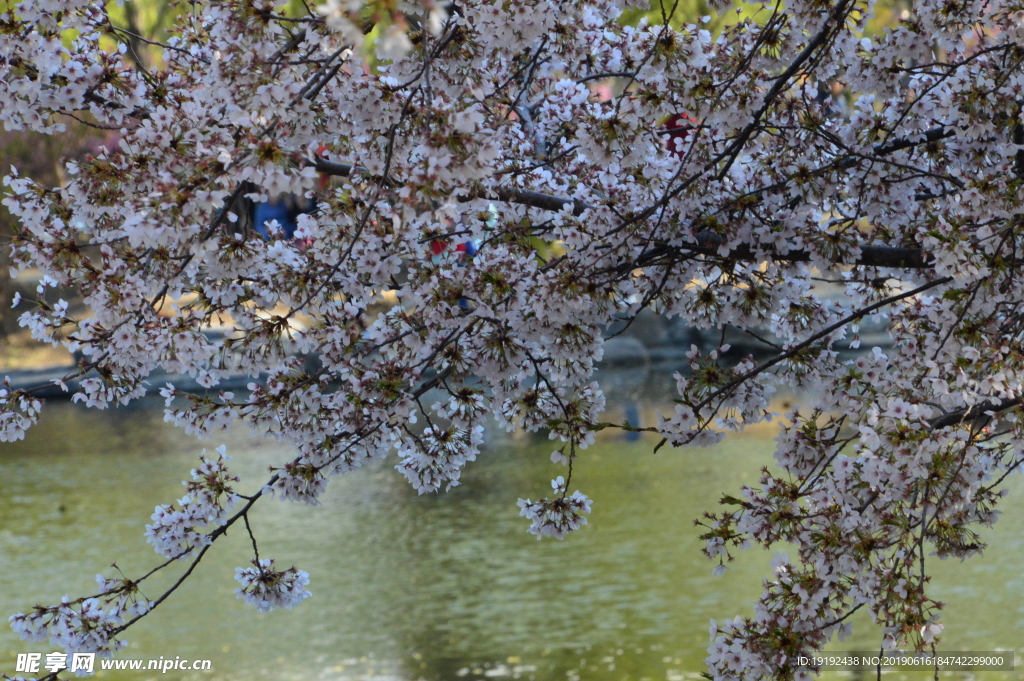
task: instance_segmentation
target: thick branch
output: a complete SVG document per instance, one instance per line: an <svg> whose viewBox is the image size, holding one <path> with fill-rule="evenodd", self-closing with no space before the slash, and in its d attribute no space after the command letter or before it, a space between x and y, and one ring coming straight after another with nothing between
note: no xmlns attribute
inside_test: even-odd
<svg viewBox="0 0 1024 681"><path fill-rule="evenodd" d="M818 332L802 342L758 366L723 386L701 401L693 410L694 414L699 415L701 409L709 404L719 397L728 395L732 390L748 380L763 373L771 367L795 356L805 349L847 325L869 315L878 310L904 299L912 297L937 286L951 282L953 277L944 277L927 283L914 289L884 299L863 308Z"/></svg>
<svg viewBox="0 0 1024 681"><path fill-rule="evenodd" d="M528 190L508 188L497 188L487 192L481 192L462 197L463 201L485 198L557 212L569 209L576 218L593 207L584 202ZM853 262L835 261L843 264L891 268L926 269L932 266L924 249L873 245L861 246L861 256ZM672 247L664 246L654 248L644 254L640 259L649 262L658 257L677 251L719 256L719 247L727 240L714 232L702 231L695 236L695 243ZM307 162L319 172L328 175L346 177L359 168L350 164L340 163L318 158ZM762 260L749 245L741 245L720 256L727 259L754 262ZM770 255L773 260L787 262L809 262L813 254L802 250L793 250L785 254L775 253ZM633 268L644 265L642 261L629 266Z"/></svg>
<svg viewBox="0 0 1024 681"><path fill-rule="evenodd" d="M950 426L955 426L963 424L971 424L978 421L990 421L991 415L1021 404L1023 398L1012 398L1003 400L983 402L966 409L948 413L930 420L929 424L932 429L939 429Z"/></svg>

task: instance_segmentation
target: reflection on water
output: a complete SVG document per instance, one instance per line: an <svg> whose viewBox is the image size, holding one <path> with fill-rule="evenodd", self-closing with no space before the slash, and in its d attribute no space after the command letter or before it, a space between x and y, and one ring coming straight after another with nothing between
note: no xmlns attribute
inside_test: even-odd
<svg viewBox="0 0 1024 681"><path fill-rule="evenodd" d="M708 619L749 614L771 557L759 551L744 553L725 576L716 578L700 552L693 520L725 493L755 480L759 467L771 463L771 430L763 430L706 450L663 450L652 456L653 440L608 433L583 454L572 482L596 501L589 526L563 542L534 540L517 511L516 498L546 494L549 479L562 472L548 460L552 445L545 439L492 434L492 446L464 474L464 485L446 494L419 497L386 462L333 480L322 506L308 507L261 500L252 514L262 555L309 571L313 596L296 609L259 615L234 598L233 568L250 560L248 538L236 530L214 549L179 593L125 634L131 642L123 657L213 659L213 673L105 672L105 679L310 679L522 679L676 681L698 678L706 648ZM0 511L0 611L6 614L94 591L93 576L115 562L127 575L137 575L158 561L141 534L153 506L181 497L181 484L203 445L163 422L159 402L102 413L51 403L43 421L23 443L0 445L0 478L5 482ZM1002 520L988 538L992 547L985 559L937 566L935 594L946 603L946 649L1020 648L1024 626L1024 510L1020 509L1024 486L1016 477ZM653 423L655 406L670 407L668 389L639 372L612 375L611 416L639 425ZM237 429L205 446L226 443L247 492L267 477L266 466L286 459L286 449ZM22 644L6 627L0 630L0 673L13 674L16 652L52 652L45 644ZM864 616L842 650L876 648L878 633ZM153 599L170 575L147 588ZM1021 678L993 671L985 679Z"/></svg>

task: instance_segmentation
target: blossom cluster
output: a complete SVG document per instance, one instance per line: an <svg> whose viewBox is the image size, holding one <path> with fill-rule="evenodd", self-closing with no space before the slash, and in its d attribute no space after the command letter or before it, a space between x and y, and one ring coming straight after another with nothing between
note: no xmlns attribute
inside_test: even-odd
<svg viewBox="0 0 1024 681"><path fill-rule="evenodd" d="M10 388L9 377L5 377L0 390L0 442L10 442L23 439L27 430L36 423L42 409L42 402L23 391L15 391Z"/></svg>
<svg viewBox="0 0 1024 681"><path fill-rule="evenodd" d="M239 483L239 478L228 473L226 462L232 459L226 455L226 447L217 447L218 456L216 462L205 458L205 449L201 458L201 465L191 471L192 480L183 482L189 492L176 503L157 506L152 516L152 524L146 525L145 535L148 543L152 544L157 553L167 558L178 559L193 555L211 543L213 539L209 533L200 530L215 528L226 523L228 514L240 498L230 483Z"/></svg>
<svg viewBox="0 0 1024 681"><path fill-rule="evenodd" d="M529 499L519 499L520 515L532 521L529 532L537 536L538 540L547 535L561 540L569 533L588 523L588 519L582 516L591 512L592 500L577 490L570 495L566 495L565 480L560 476L551 482L555 492L562 495L551 499L544 498L533 501Z"/></svg>
<svg viewBox="0 0 1024 681"><path fill-rule="evenodd" d="M252 560L254 568L235 568L235 578L242 586L234 591L239 599L243 599L247 604L252 605L262 614L278 608L290 609L312 594L304 588L309 584L309 574L293 567L278 572L273 569L274 561L270 559Z"/></svg>
<svg viewBox="0 0 1024 681"><path fill-rule="evenodd" d="M141 596L137 583L127 579L111 579L97 574L96 581L100 588L98 595L73 601L66 597L56 606L38 606L29 614L17 613L9 618L12 629L23 640L33 642L48 641L52 644L63 648L70 654L77 652L95 653L103 657L110 657L125 646L125 642L115 637L127 622L148 613L154 604Z"/></svg>

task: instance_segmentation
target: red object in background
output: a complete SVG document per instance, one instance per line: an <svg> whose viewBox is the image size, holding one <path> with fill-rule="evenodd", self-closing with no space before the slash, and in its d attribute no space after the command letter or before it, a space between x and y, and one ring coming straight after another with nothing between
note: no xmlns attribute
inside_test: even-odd
<svg viewBox="0 0 1024 681"><path fill-rule="evenodd" d="M683 158L687 150L687 146L691 136L697 125L699 125L699 121L685 113L679 113L671 116L665 123L666 138L666 145L670 152L678 158Z"/></svg>
<svg viewBox="0 0 1024 681"><path fill-rule="evenodd" d="M319 189L322 191L327 189L331 177L324 173L319 173ZM321 144L317 150L317 156L318 156L326 160L326 156L324 154L328 149L327 145Z"/></svg>
<svg viewBox="0 0 1024 681"><path fill-rule="evenodd" d="M459 244L454 248L460 259L464 258L467 256L471 257L475 255L477 251L476 244L472 241L468 241ZM443 239L434 239L430 241L430 245L433 255L438 256L445 252L449 246L449 242Z"/></svg>

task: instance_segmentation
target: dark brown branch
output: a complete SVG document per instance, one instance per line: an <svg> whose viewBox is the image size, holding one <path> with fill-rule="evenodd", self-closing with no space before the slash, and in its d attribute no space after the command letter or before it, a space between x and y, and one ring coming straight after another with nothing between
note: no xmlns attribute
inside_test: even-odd
<svg viewBox="0 0 1024 681"><path fill-rule="evenodd" d="M693 408L694 415L699 415L701 410L719 397L728 395L731 391L750 379L764 372L768 369L782 362L795 356L818 341L823 339L845 326L873 313L882 308L918 294L937 286L951 282L953 278L948 276L934 280L916 288L890 297L863 308L835 323L829 326L788 350L765 362L718 389Z"/></svg>
<svg viewBox="0 0 1024 681"><path fill-rule="evenodd" d="M820 30L808 43L789 66L776 78L776 82L766 94L760 108L752 116L752 120L730 144L725 154L726 161L717 174L718 179L724 178L730 168L739 156L743 148L758 128L762 117L769 109L775 100L789 85L790 80L817 49L829 39L835 30L843 26L843 17L847 13L848 2L842 0L836 7L826 20Z"/></svg>
<svg viewBox="0 0 1024 681"><path fill-rule="evenodd" d="M948 413L930 420L929 424L933 430L963 424L971 424L976 421L990 420L992 413L1003 411L1021 404L1023 398L1014 398L998 401L987 401L966 409Z"/></svg>
<svg viewBox="0 0 1024 681"><path fill-rule="evenodd" d="M576 218L593 207L584 202L528 190L507 188L497 188L489 192L473 193L459 199L464 201L485 198L557 212L569 209ZM861 255L857 260L842 264L891 268L926 269L932 266L929 258L923 249L874 245L861 246ZM630 270L648 263L656 258L679 251L709 255L718 255L718 249L725 241L724 237L712 232L702 231L695 236L695 243L672 247L666 246L657 247L644 254L638 262L630 265ZM340 163L318 158L307 162L319 172L328 175L344 177L362 169L350 164ZM733 249L722 258L755 262L761 259L749 245L742 245ZM810 252L797 250L782 254L771 254L773 260L788 262L808 262L813 258Z"/></svg>
<svg viewBox="0 0 1024 681"><path fill-rule="evenodd" d="M912 269L927 269L933 266L923 249L872 245L860 246L861 254L859 258L847 262L837 259L836 264ZM651 252L650 256L658 256L681 251L700 254L717 256L721 245L727 242L725 238L713 232L702 231L695 235L696 245L685 244L673 247L663 246L659 252ZM763 260L749 245L743 244L732 249L722 257L728 260L755 262ZM785 254L773 253L765 255L776 261L793 262L808 262L812 260L812 253L801 250L792 250ZM639 263L633 267L644 265Z"/></svg>
<svg viewBox="0 0 1024 681"><path fill-rule="evenodd" d="M955 134L954 128L938 127L929 130L923 133L922 139L918 140L911 138L905 138L899 139L887 144L883 144L875 147L874 152L878 155L884 155L915 146L924 143L933 142L948 138Z"/></svg>

